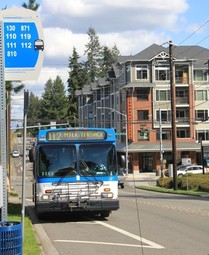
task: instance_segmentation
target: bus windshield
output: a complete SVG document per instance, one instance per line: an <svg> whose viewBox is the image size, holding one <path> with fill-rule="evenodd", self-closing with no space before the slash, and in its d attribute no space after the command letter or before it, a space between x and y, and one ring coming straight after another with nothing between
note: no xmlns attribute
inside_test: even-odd
<svg viewBox="0 0 209 255"><path fill-rule="evenodd" d="M72 145L56 145L52 146L46 145L41 145L39 149L39 160L38 175L42 177L56 177L68 175L69 176L74 176L77 174L76 171L76 147Z"/></svg>
<svg viewBox="0 0 209 255"><path fill-rule="evenodd" d="M79 164L79 174L82 176L104 176L115 175L116 171L117 171L116 162L116 152L115 147L111 144L100 144L92 145L87 144L83 145L80 145L79 150L79 154L78 158Z"/></svg>
<svg viewBox="0 0 209 255"><path fill-rule="evenodd" d="M43 177L72 177L77 175L84 176L104 176L115 175L117 171L116 158L116 152L115 147L111 144L96 144L92 145L88 144L84 144L79 146L77 150L75 145L53 145L55 146L47 145L41 145L39 148L38 159L39 157L38 176ZM76 151L78 151L78 155L77 156Z"/></svg>

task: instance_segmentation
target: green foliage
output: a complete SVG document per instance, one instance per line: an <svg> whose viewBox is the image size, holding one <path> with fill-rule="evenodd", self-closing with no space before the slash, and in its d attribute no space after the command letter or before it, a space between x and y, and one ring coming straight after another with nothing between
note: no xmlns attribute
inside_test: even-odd
<svg viewBox="0 0 209 255"><path fill-rule="evenodd" d="M89 79L88 83L89 82L93 82L100 76L101 68L100 70L102 55L102 48L99 41L99 38L94 28L90 27L87 33L89 37L89 41L85 46L86 48L85 53L87 56L86 66Z"/></svg>
<svg viewBox="0 0 209 255"><path fill-rule="evenodd" d="M68 101L64 85L60 77L58 75L55 80L50 79L46 82L42 96L42 98L37 97L32 93L30 93L29 102L29 109L27 115L27 126L38 126L29 130L33 136L36 135L39 123L42 125L48 125L52 121L56 121L56 123L64 123L68 122Z"/></svg>
<svg viewBox="0 0 209 255"><path fill-rule="evenodd" d="M69 70L68 87L68 95L69 93L68 100L68 114L70 121L74 121L77 120L78 116L78 106L77 101L75 95L75 91L82 88L87 80L88 79L87 76L85 69L85 65L81 63L79 63L79 59L80 57L77 52L74 46L72 57L70 57L69 62L69 66L70 72Z"/></svg>
<svg viewBox="0 0 209 255"><path fill-rule="evenodd" d="M106 77L108 71L114 62L116 62L116 58L117 58L119 54L119 50L118 50L116 45L111 49L106 46L103 46L102 49L102 53L101 66L101 70L100 77Z"/></svg>
<svg viewBox="0 0 209 255"><path fill-rule="evenodd" d="M110 69L113 63L115 63L116 59L119 55L119 51L115 44L113 48L109 48L106 46L101 46L98 36L94 28L90 27L87 33L89 37L89 40L85 47L86 48L85 53L87 59L84 63L79 61L80 58L74 46L72 55L69 59L69 64L70 72L69 70L68 89L69 94L68 99L69 106L68 112L70 120L74 121L78 119L78 106L75 91L83 88L84 85L91 84L91 82L95 82L98 78L107 76L107 73Z"/></svg>
<svg viewBox="0 0 209 255"><path fill-rule="evenodd" d="M27 9L34 10L32 11L37 11L40 5L41 4L37 4L36 1L37 0L29 0L28 4L24 2L22 5L22 7L26 8Z"/></svg>
<svg viewBox="0 0 209 255"><path fill-rule="evenodd" d="M206 174L190 174L180 177L177 178L177 181L178 189L183 190L190 190L202 192L209 192L209 175L208 173ZM169 177L163 178L164 177L157 179L157 186L160 187L168 188L172 189L173 187L173 178Z"/></svg>
<svg viewBox="0 0 209 255"><path fill-rule="evenodd" d="M58 75L55 80L49 79L45 85L44 89L44 93L42 94L40 118L42 122L43 123L48 123L52 120L56 121L57 123L61 123L64 119L66 122L67 118L68 106L67 97L65 93L65 88L63 83L60 77Z"/></svg>

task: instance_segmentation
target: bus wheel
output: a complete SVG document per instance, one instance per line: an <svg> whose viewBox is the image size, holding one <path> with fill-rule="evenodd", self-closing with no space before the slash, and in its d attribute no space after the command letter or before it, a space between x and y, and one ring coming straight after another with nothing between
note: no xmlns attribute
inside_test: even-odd
<svg viewBox="0 0 209 255"><path fill-rule="evenodd" d="M100 214L102 218L106 218L109 217L110 213L110 211L102 211Z"/></svg>

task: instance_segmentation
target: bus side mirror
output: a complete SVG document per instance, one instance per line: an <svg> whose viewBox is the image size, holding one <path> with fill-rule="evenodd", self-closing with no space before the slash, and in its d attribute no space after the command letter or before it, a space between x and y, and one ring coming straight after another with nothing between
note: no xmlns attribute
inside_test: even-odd
<svg viewBox="0 0 209 255"><path fill-rule="evenodd" d="M29 160L30 162L34 162L34 148L32 148L29 150L29 154L28 157L29 155Z"/></svg>

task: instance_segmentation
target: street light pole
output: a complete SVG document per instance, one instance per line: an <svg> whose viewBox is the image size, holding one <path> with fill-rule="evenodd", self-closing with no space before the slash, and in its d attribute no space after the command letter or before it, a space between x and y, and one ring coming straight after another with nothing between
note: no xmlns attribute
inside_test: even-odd
<svg viewBox="0 0 209 255"><path fill-rule="evenodd" d="M122 116L124 117L125 121L125 134L126 134L125 145L126 151L125 149L125 154L126 160L125 158L126 168L126 175L128 175L128 128L127 115L122 113L121 112L111 108L107 107L97 107L97 109L107 109L117 113Z"/></svg>

